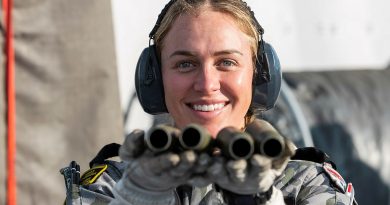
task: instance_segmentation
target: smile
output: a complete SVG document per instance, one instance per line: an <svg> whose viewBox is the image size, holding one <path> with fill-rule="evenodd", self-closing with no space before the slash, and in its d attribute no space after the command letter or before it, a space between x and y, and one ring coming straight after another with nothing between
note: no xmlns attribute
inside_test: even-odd
<svg viewBox="0 0 390 205"><path fill-rule="evenodd" d="M225 103L220 103L216 104L202 105L192 105L192 109L196 110L197 111L209 112L222 109L225 105Z"/></svg>

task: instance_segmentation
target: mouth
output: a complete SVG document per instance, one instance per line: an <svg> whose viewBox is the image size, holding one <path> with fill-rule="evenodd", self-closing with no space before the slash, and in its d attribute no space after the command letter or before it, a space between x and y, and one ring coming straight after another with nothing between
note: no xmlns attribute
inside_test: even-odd
<svg viewBox="0 0 390 205"><path fill-rule="evenodd" d="M207 112L211 112L221 110L229 103L227 102L222 102L224 103L205 104L187 104L190 108L196 111Z"/></svg>

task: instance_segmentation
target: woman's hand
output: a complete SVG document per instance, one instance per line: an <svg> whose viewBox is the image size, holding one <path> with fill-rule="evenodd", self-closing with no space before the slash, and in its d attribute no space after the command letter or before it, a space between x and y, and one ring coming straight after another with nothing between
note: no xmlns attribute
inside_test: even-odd
<svg viewBox="0 0 390 205"><path fill-rule="evenodd" d="M144 147L144 132L140 130L136 130L127 136L124 143L120 149L120 158L129 164L125 172L127 179L137 186L146 190L155 191L163 191L172 190L178 186L184 184L189 180L197 162L198 155L192 151L186 151L179 154L170 152L167 152L156 155Z"/></svg>
<svg viewBox="0 0 390 205"><path fill-rule="evenodd" d="M200 177L196 177L196 173L204 172L208 164L209 158L199 157L194 151L186 151L179 154L170 152L155 154L146 148L144 140L144 131L136 130L126 137L125 141L119 150L119 154L122 160L127 163L127 167L121 179L116 185L114 189L114 194L115 198L109 205L132 205L136 204L149 205L171 205L176 204L176 197L174 193L174 188L187 183L191 181L198 184L206 182ZM190 177L195 176L194 179Z"/></svg>
<svg viewBox="0 0 390 205"><path fill-rule="evenodd" d="M293 155L295 147L292 142L286 139L285 148L285 152L279 158L270 158L259 154L255 154L248 160L229 160L219 156L214 157L214 161L208 170L208 177L222 188L229 191L239 194L247 195L252 194L263 193L269 190L272 186L275 180L284 170L291 156Z"/></svg>

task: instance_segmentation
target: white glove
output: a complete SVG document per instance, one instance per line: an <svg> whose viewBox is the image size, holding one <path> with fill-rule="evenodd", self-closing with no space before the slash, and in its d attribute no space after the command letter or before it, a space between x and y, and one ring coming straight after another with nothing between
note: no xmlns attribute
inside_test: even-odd
<svg viewBox="0 0 390 205"><path fill-rule="evenodd" d="M123 176L116 186L114 191L115 199L111 204L141 204L145 205L152 204L162 204L166 205L175 203L174 188L189 181L194 166L198 165L197 160L197 155L192 151L188 151L178 154L169 152L156 155L144 147L144 132L140 130L136 130L127 136L124 143L121 147L119 153L122 160L128 164Z"/></svg>
<svg viewBox="0 0 390 205"><path fill-rule="evenodd" d="M284 170L291 156L293 155L295 146L293 144L290 140L286 139L285 147L285 151L283 155L275 159L269 158L259 154L254 154L248 161L244 160L228 160L220 156L215 157L213 163L208 170L208 177L222 188L237 194L247 195L267 192L272 186L275 180Z"/></svg>

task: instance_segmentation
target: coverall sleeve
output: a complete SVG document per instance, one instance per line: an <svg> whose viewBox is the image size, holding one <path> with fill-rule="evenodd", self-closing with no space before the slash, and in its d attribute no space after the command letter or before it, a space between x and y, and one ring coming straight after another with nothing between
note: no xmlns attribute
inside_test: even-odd
<svg viewBox="0 0 390 205"><path fill-rule="evenodd" d="M348 205L357 204L354 198L354 191L352 185L346 183L338 172L332 168L330 164L324 163L318 163L301 160L291 160L280 178L276 181L275 186L283 192L284 198L286 204L311 205Z"/></svg>

